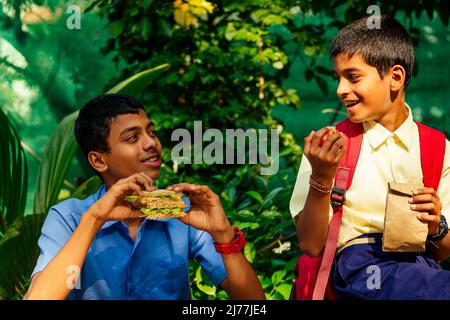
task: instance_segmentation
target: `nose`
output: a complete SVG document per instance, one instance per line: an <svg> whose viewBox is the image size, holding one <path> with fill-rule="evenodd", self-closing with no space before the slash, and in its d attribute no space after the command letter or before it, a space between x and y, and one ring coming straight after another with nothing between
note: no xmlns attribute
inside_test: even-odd
<svg viewBox="0 0 450 320"><path fill-rule="evenodd" d="M157 136L152 136L147 133L144 135L143 142L143 149L147 151L148 150L152 148L155 148L157 145L159 143L157 138L155 137Z"/></svg>
<svg viewBox="0 0 450 320"><path fill-rule="evenodd" d="M348 84L348 83L345 79L341 79L343 80L340 80L337 89L337 96L342 99L345 98L345 97L350 91Z"/></svg>

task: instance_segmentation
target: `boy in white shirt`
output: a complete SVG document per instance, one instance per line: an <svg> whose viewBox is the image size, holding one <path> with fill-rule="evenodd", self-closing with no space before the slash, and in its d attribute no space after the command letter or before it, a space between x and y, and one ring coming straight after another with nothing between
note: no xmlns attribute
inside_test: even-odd
<svg viewBox="0 0 450 320"><path fill-rule="evenodd" d="M330 50L335 73L339 82L337 95L345 105L349 119L355 123L362 123L364 130L362 147L351 186L347 192L338 242L338 249L342 249L350 240L360 237L371 237L375 243L349 246L340 251L335 258L333 284L337 299L450 299L450 272L444 270L436 263L450 257L450 236L446 235L447 228L444 214L450 214L450 143L446 139L446 149L440 185L437 191L430 188L418 188L410 199L411 209L417 212L417 219L428 223L429 242L433 244L425 254L413 253L389 253L381 251L381 239L384 227L384 219L388 182L411 183L423 181L418 128L414 122L410 109L405 102L405 90L411 77L414 60L414 47L406 31L393 17L381 16L381 29L368 29L367 18L357 20L340 31L333 41ZM321 143L329 131L324 127L305 138L304 154L291 200L290 211L296 223L299 242L302 252L314 257L320 255L326 243L329 220L332 214L329 194L318 190L317 185L327 188L331 188L340 162L345 154L345 137L339 132L332 133ZM371 275L366 268L374 264L380 268L380 286L376 288L367 285L367 280ZM316 188L310 186L307 181L312 181Z"/></svg>

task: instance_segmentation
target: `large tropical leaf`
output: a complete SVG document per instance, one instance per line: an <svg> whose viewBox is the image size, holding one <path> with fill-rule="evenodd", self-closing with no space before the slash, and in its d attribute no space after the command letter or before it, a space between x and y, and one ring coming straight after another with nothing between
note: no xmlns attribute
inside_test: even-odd
<svg viewBox="0 0 450 320"><path fill-rule="evenodd" d="M28 180L27 165L24 151L20 143L20 139L16 131L2 110L0 109L0 189L0 239L11 224L19 217L23 215L26 202L27 186Z"/></svg>
<svg viewBox="0 0 450 320"><path fill-rule="evenodd" d="M127 94L132 96L136 96L140 94L145 90L148 85L158 78L161 73L167 70L171 66L168 64L164 64L141 72L123 81L112 88L106 93L122 93Z"/></svg>
<svg viewBox="0 0 450 320"><path fill-rule="evenodd" d="M96 192L100 187L103 183L101 179L97 176L93 176L83 183L73 192L71 196L78 199L83 199Z"/></svg>
<svg viewBox="0 0 450 320"><path fill-rule="evenodd" d="M64 180L68 172L78 146L77 146L73 131L74 123L79 111L77 111L65 117L58 127L48 143L44 157L40 168L34 202L34 212L41 213L47 212L50 207L57 202L58 196ZM166 64L141 72L123 81L111 89L106 93L123 93L133 95L139 95L153 81L164 71L168 69L169 65Z"/></svg>
<svg viewBox="0 0 450 320"><path fill-rule="evenodd" d="M77 146L73 132L74 122L79 112L75 112L66 116L58 126L55 131L46 147L42 163L39 170L34 202L34 212L39 213L46 213L51 205L55 204L58 198L58 195L74 156Z"/></svg>
<svg viewBox="0 0 450 320"><path fill-rule="evenodd" d="M39 253L39 249L37 244L41 227L45 218L45 214L34 214L18 218L8 231L4 238L0 242L0 299L8 299L21 298L25 292L28 285L30 275L36 263Z"/></svg>

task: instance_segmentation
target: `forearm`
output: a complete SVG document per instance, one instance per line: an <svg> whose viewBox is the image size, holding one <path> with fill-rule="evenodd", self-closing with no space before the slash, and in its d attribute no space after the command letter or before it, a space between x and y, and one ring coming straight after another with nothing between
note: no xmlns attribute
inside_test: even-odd
<svg viewBox="0 0 450 320"><path fill-rule="evenodd" d="M253 268L242 252L238 252L230 254L222 254L222 257L227 274L227 279L222 284L222 288L227 292L231 299L242 300L260 300L265 299L265 296L262 287ZM218 243L229 243L234 238L235 234L228 222L228 227L224 229L224 231L212 234L213 239Z"/></svg>
<svg viewBox="0 0 450 320"><path fill-rule="evenodd" d="M95 218L87 211L82 217L80 223L67 242L60 251L32 283L26 298L29 299L66 299L72 289L70 280L74 278L73 270L81 270L83 264L90 246L97 233L104 222Z"/></svg>
<svg viewBox="0 0 450 320"><path fill-rule="evenodd" d="M250 264L247 260L242 252L225 255L222 255L226 271L227 271L227 280L222 285L229 295L231 299L240 300L265 300L265 296L263 290L255 272Z"/></svg>
<svg viewBox="0 0 450 320"><path fill-rule="evenodd" d="M330 195L328 194L321 193L311 187L306 200L304 208L297 219L296 228L299 244L301 251L311 256L318 256L321 252L324 245L325 245L328 231L330 201Z"/></svg>

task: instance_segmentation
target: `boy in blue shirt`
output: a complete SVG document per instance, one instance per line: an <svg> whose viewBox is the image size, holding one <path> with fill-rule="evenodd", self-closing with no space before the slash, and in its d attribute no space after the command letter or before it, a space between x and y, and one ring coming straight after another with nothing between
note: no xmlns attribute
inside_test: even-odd
<svg viewBox="0 0 450 320"><path fill-rule="evenodd" d="M438 191L431 188L418 188L412 191L409 201L411 210L417 212L417 219L428 224L428 253L415 253L383 252L381 246L387 195L389 182L404 183L423 183L418 127L412 118L411 110L405 102L405 90L411 77L414 60L413 44L404 28L393 18L381 16L381 29L368 28L367 18L360 19L342 29L333 40L330 50L335 74L338 81L337 95L346 107L348 118L354 123L362 123L364 130L361 150L351 185L346 195L333 272L332 282L337 299L450 299L450 272L443 269L436 263L450 257L450 238L444 215L450 218L450 144L447 139L442 173ZM345 154L345 137L340 132L330 132L329 128L323 128L305 138L304 154L291 200L290 211L295 220L300 247L303 252L313 257L320 256L326 242L329 222L332 212L330 201L330 190L340 162ZM371 284L373 270L380 270L376 275L379 280Z"/></svg>
<svg viewBox="0 0 450 320"><path fill-rule="evenodd" d="M232 299L265 299L264 293L254 271L241 251L227 252L219 249L229 245L243 247L243 234L231 227L222 207L218 196L205 186L183 183L167 188L190 195L190 209L187 215L177 219L155 220L143 219L142 213L123 201L123 196L155 190L154 182L160 175L162 147L152 123L140 103L130 96L119 94L107 94L91 100L80 111L74 130L77 141L92 167L102 178L105 184L94 194L83 200L68 199L52 207L49 211L38 243L41 251L26 298L35 299L191 299L188 269L189 259L197 259L215 286L221 286Z"/></svg>

